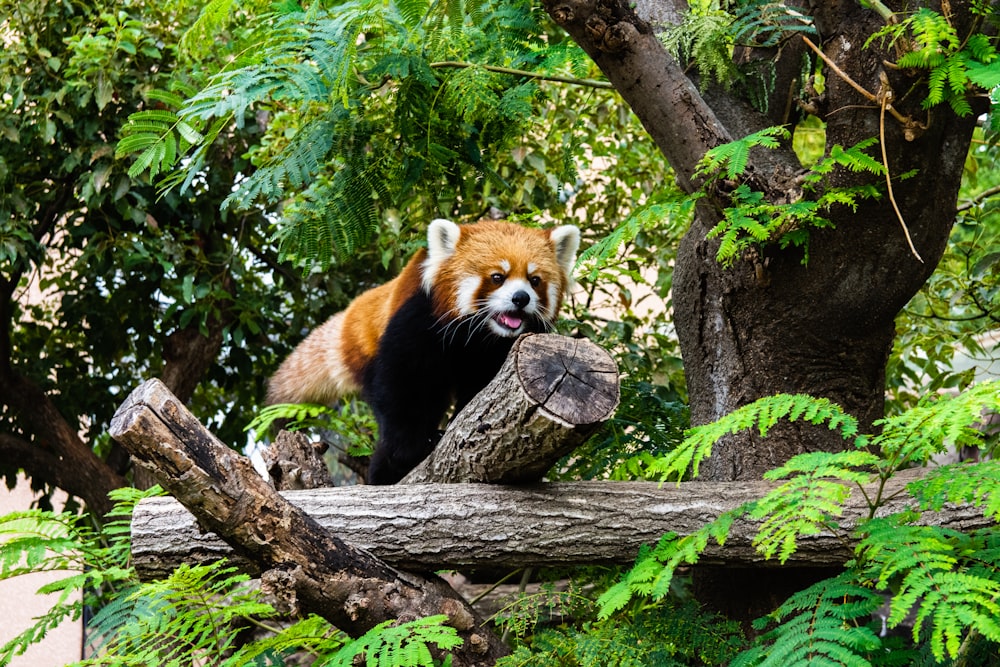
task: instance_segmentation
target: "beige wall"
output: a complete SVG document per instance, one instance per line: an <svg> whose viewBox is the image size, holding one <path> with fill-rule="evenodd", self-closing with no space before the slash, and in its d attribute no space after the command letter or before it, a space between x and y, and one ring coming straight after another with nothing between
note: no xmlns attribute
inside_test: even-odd
<svg viewBox="0 0 1000 667"><path fill-rule="evenodd" d="M36 595L37 589L46 583L66 576L65 572L50 572L23 576L0 582L0 646L31 625L33 618L44 613L54 601L47 601L44 597ZM42 643L33 646L23 655L16 657L8 664L12 667L58 667L81 658L82 623L65 622L50 633ZM0 515L30 508L33 496L27 484L22 481L12 492L0 483Z"/></svg>

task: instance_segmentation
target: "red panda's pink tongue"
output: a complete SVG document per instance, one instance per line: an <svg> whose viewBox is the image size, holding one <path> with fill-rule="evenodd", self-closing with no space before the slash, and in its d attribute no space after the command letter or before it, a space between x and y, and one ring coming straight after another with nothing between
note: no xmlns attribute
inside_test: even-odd
<svg viewBox="0 0 1000 667"><path fill-rule="evenodd" d="M504 326L510 329L516 329L521 326L523 319L514 315L507 313L501 313L496 316L497 321Z"/></svg>

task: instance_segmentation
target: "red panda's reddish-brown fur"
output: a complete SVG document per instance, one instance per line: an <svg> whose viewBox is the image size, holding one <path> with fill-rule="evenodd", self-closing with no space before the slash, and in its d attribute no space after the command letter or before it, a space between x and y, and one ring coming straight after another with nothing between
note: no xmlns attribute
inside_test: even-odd
<svg viewBox="0 0 1000 667"><path fill-rule="evenodd" d="M575 227L566 225L550 230L531 229L505 222L489 221L463 226L437 219L428 228L428 249L418 251L399 276L384 285L368 290L310 334L285 361L269 382L267 404L309 402L332 404L346 394L358 392L373 408L381 433L370 471L370 483L390 483L398 480L434 447L438 425L453 399L462 406L494 376L517 334L551 328L569 285L580 234Z"/></svg>

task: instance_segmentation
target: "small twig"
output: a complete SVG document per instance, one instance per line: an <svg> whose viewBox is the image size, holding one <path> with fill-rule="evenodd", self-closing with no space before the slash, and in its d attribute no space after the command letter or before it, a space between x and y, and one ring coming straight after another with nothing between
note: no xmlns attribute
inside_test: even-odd
<svg viewBox="0 0 1000 667"><path fill-rule="evenodd" d="M885 132L885 112L887 108L891 108L890 103L892 96L892 92L884 73L881 74L883 84L880 94L880 145L889 199L903 230L907 242L912 253L918 261L923 262L913 243L910 233L895 199L892 187L891 178L887 155Z"/></svg>
<svg viewBox="0 0 1000 667"><path fill-rule="evenodd" d="M889 24L896 24L898 21L893 11L881 2L878 0L861 0L860 4L874 11Z"/></svg>
<svg viewBox="0 0 1000 667"><path fill-rule="evenodd" d="M998 185L987 189L972 198L967 202L957 207L955 212L961 212L970 209L979 204L983 201L997 194L1000 194L1000 185Z"/></svg>
<svg viewBox="0 0 1000 667"><path fill-rule="evenodd" d="M570 84L603 89L614 89L613 85L609 82L600 81L591 79L581 79L551 75L544 75L539 73L510 68L457 61L441 61L430 63L430 68L440 68L444 67L461 68L478 67L485 70L493 72L537 79L547 81Z"/></svg>
<svg viewBox="0 0 1000 667"><path fill-rule="evenodd" d="M878 96L870 92L852 79L830 59L827 55L805 36L801 36L802 39L810 49L814 51L824 62L828 66L842 79L867 99L877 104L881 104ZM883 112L888 111L893 117L907 128L917 128L926 129L925 126L909 117L903 116L900 112L890 105L883 106Z"/></svg>
<svg viewBox="0 0 1000 667"><path fill-rule="evenodd" d="M902 116L890 103L892 96L892 92L885 74L881 72L881 80L882 84L879 95L874 95L855 82L817 47L807 37L802 36L803 41L839 76L852 87L869 100L878 104L880 109L880 144L889 198L895 212L900 223L912 254L921 262L923 261L913 244L911 236L894 197L886 149L885 130L885 115L887 111L902 124L908 131L921 125L910 118Z"/></svg>
<svg viewBox="0 0 1000 667"><path fill-rule="evenodd" d="M854 81L830 59L827 55L805 36L801 36L802 39L810 49L814 51L831 69L847 83L869 100L873 102L878 102L877 97L858 84Z"/></svg>

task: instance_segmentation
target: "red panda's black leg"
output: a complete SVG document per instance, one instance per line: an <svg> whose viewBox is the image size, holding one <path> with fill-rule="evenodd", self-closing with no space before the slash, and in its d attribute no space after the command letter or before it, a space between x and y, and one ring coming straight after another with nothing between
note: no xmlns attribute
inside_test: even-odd
<svg viewBox="0 0 1000 667"><path fill-rule="evenodd" d="M378 352L366 371L363 386L363 397L373 410L379 429L379 439L369 467L368 484L392 484L398 481L432 451L440 437L439 427L451 402L452 395L445 351L437 334L429 300L421 293L404 303L391 319L380 341Z"/></svg>

